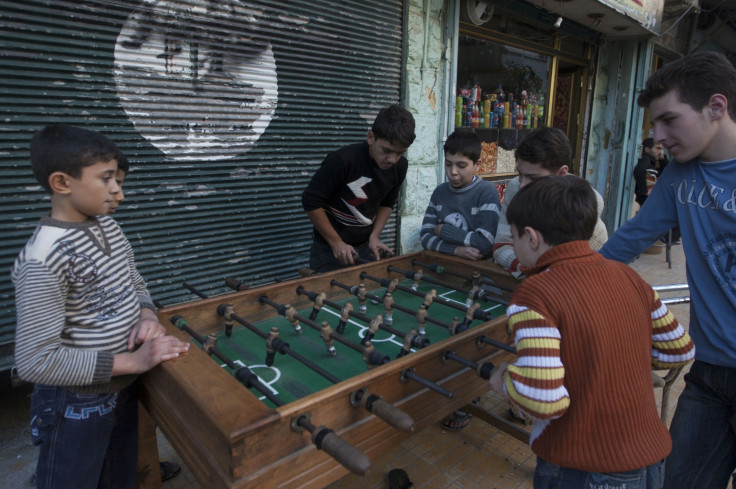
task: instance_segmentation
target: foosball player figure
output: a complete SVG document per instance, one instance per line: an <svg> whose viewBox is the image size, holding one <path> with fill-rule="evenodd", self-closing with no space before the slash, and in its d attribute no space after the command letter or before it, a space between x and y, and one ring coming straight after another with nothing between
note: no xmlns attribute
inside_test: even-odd
<svg viewBox="0 0 736 489"><path fill-rule="evenodd" d="M433 192L424 216L420 232L420 240L423 248L474 260L480 260L491 254L500 214L501 206L495 185L480 178L476 174L480 167L479 162L482 149L481 140L477 134L467 129L456 129L447 139L444 146L445 164L445 171L448 181L439 185ZM464 428L471 419L471 414L459 409L442 420L443 429L458 431Z"/></svg>
<svg viewBox="0 0 736 489"><path fill-rule="evenodd" d="M367 134L365 142L349 145L331 153L326 157L302 194L302 205L314 227L309 268L315 272L321 273L355 264L354 252L361 258L377 260L381 258L381 251L393 253L391 249L380 240L380 236L391 215L408 168L407 159L403 156L415 138L415 124L413 116L405 109L397 105L391 105L380 111Z"/></svg>
<svg viewBox="0 0 736 489"><path fill-rule="evenodd" d="M514 365L501 364L489 380L491 388L534 420L530 445L537 458L534 486L588 487L587 481L594 480L597 487L662 487L662 467L672 445L668 429L660 418L653 392L652 369L668 369L685 365L694 358L695 349L692 340L651 287L631 267L605 258L590 247L589 242L598 218L595 204L596 196L588 181L572 176L548 176L536 179L521 189L508 208L507 217L511 227L515 254L526 268L528 277L516 287L507 310L509 331L515 336L518 357Z"/></svg>

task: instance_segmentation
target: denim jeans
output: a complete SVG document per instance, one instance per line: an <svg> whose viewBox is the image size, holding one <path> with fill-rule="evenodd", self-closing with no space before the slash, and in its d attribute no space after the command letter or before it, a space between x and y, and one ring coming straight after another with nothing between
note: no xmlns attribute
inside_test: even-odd
<svg viewBox="0 0 736 489"><path fill-rule="evenodd" d="M670 429L673 441L673 450L667 460L667 475L665 480L667 489L725 489L736 466L736 369L711 365L704 362L695 361L685 379L685 388L679 398Z"/></svg>
<svg viewBox="0 0 736 489"><path fill-rule="evenodd" d="M40 448L36 472L36 488L44 489L134 489L136 480L138 425L137 383L119 392L110 394L90 394L76 393L59 386L35 385L31 398L31 432L33 444Z"/></svg>
<svg viewBox="0 0 736 489"><path fill-rule="evenodd" d="M534 477L534 489L662 489L664 476L664 460L643 468L625 472L603 473L586 472L553 464L538 457Z"/></svg>

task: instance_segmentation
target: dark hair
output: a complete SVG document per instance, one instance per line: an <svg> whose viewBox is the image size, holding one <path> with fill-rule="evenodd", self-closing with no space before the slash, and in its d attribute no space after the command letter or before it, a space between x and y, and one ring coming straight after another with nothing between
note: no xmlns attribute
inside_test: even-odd
<svg viewBox="0 0 736 489"><path fill-rule="evenodd" d="M553 173L557 172L562 166L571 164L572 156L572 150L568 139L564 131L560 129L551 127L544 127L533 130L524 137L515 151L515 158L523 160L536 165L539 165Z"/></svg>
<svg viewBox="0 0 736 489"><path fill-rule="evenodd" d="M447 154L460 154L468 158L475 163L479 160L482 149L482 145L480 137L474 131L466 129L456 129L453 133L449 135L444 145L444 152Z"/></svg>
<svg viewBox="0 0 736 489"><path fill-rule="evenodd" d="M728 101L728 113L732 120L736 120L736 69L730 61L722 54L714 52L700 52L690 54L666 64L649 78L644 89L638 97L637 104L643 107L648 107L654 99L663 96L672 90L676 90L679 100L689 105L696 111L701 111L708 103L713 94L723 94Z"/></svg>
<svg viewBox="0 0 736 489"><path fill-rule="evenodd" d="M102 162L107 162L113 160L119 161L122 155L117 146L105 136L96 132L68 125L50 125L35 134L30 144L31 164L34 175L38 181L50 195L53 192L49 184L49 176L56 172L63 172L73 178L81 178L83 168Z"/></svg>
<svg viewBox="0 0 736 489"><path fill-rule="evenodd" d="M384 139L393 144L397 143L401 146L408 148L413 142L415 138L415 122L411 113L398 105L394 104L384 108L379 112L372 126L371 130L376 138Z"/></svg>
<svg viewBox="0 0 736 489"><path fill-rule="evenodd" d="M129 171L129 162L126 156L122 154L121 154L118 159L117 161L118 165L118 170L123 172L127 175Z"/></svg>
<svg viewBox="0 0 736 489"><path fill-rule="evenodd" d="M654 142L653 138L646 138L642 143L642 154L641 156L643 157L647 155L646 149L650 149L654 147Z"/></svg>
<svg viewBox="0 0 736 489"><path fill-rule="evenodd" d="M534 179L518 191L509 204L506 216L509 224L515 226L519 231L528 226L541 233L546 243L553 246L575 240L588 240L592 237L597 221L596 196L591 186L587 181L573 175L552 175Z"/></svg>

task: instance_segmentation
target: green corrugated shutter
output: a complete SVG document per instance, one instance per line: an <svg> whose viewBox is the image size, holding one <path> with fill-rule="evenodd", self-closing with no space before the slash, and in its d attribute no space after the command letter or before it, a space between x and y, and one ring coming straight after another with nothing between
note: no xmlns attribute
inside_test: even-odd
<svg viewBox="0 0 736 489"><path fill-rule="evenodd" d="M7 271L50 202L30 172L28 146L33 133L48 123L72 124L100 131L118 143L132 163L125 185L126 200L116 217L132 243L139 268L157 301L165 305L195 298L181 285L185 281L209 295L225 292L224 277L234 277L255 285L295 276L296 269L307 264L312 229L300 205L301 192L327 152L363 139L379 108L399 101L403 13L401 0L363 1L293 0L285 2L255 2L231 0L61 1L25 0L21 2L0 1L0 88L1 92L0 191L0 267L7 272L0 276L0 369L9 366L14 330L13 288ZM395 216L384 234L389 244L396 245Z"/></svg>

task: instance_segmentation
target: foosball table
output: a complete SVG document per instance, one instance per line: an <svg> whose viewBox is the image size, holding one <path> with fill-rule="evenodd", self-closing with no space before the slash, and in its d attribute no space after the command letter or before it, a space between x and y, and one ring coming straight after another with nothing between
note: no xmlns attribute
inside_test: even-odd
<svg viewBox="0 0 736 489"><path fill-rule="evenodd" d="M160 487L155 428L156 424L202 485L209 488L322 488L349 472L366 475L371 469L371 459L418 431L488 392L487 380L494 364L514 359L513 339L507 332L505 310L516 280L495 265L424 251L250 289L233 278L226 281L234 292L159 309L159 319L174 336L194 342L187 355L165 362L142 377L142 412L139 463L139 487Z"/></svg>

